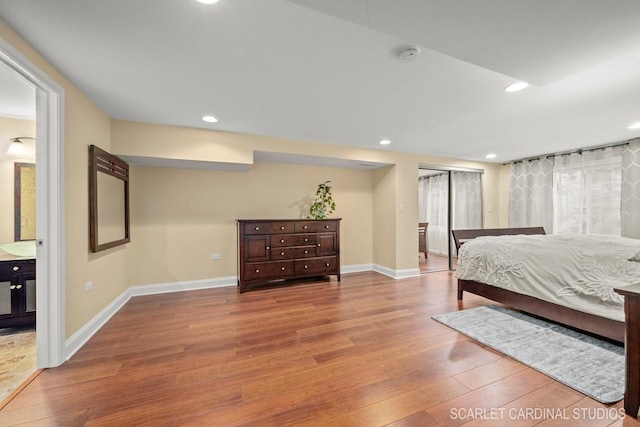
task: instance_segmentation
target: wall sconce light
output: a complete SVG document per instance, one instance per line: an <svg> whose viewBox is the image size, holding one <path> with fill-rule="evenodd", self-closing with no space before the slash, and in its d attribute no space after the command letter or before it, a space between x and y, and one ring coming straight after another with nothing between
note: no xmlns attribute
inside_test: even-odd
<svg viewBox="0 0 640 427"><path fill-rule="evenodd" d="M16 137L11 139L11 143L6 153L7 155L14 156L24 156L26 153L26 149L21 139L36 139L31 137Z"/></svg>

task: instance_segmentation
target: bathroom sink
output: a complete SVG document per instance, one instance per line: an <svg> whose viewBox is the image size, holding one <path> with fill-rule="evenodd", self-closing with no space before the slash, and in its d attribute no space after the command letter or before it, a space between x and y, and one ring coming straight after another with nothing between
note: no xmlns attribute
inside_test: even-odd
<svg viewBox="0 0 640 427"><path fill-rule="evenodd" d="M34 239L29 241L22 241L0 244L0 250L19 257L32 258L36 258L36 247Z"/></svg>

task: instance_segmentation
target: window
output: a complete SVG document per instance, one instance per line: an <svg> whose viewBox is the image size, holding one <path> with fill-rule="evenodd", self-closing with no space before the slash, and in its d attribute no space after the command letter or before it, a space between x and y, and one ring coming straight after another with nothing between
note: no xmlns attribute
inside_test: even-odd
<svg viewBox="0 0 640 427"><path fill-rule="evenodd" d="M608 148L556 156L553 175L554 233L599 234L620 235L621 177L621 147Z"/></svg>

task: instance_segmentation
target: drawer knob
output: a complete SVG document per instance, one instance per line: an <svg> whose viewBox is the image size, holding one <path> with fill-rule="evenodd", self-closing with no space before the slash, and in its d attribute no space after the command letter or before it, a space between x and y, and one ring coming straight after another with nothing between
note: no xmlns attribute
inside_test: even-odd
<svg viewBox="0 0 640 427"><path fill-rule="evenodd" d="M308 250L305 250L304 253L307 254L308 254Z"/></svg>
<svg viewBox="0 0 640 427"><path fill-rule="evenodd" d="M304 242L308 242L308 239L306 238L305 237Z"/></svg>
<svg viewBox="0 0 640 427"><path fill-rule="evenodd" d="M282 267L281 270L284 271L285 269L285 267Z"/></svg>
<svg viewBox="0 0 640 427"><path fill-rule="evenodd" d="M306 225L302 227L304 228L302 229L308 229L308 226Z"/></svg>
<svg viewBox="0 0 640 427"><path fill-rule="evenodd" d="M283 243L286 241L283 239L281 239L280 242Z"/></svg>
<svg viewBox="0 0 640 427"><path fill-rule="evenodd" d="M285 252L281 252L280 255L283 256L285 255Z"/></svg>
<svg viewBox="0 0 640 427"><path fill-rule="evenodd" d="M325 225L324 228L327 229L329 228L329 225Z"/></svg>
<svg viewBox="0 0 640 427"><path fill-rule="evenodd" d="M320 243L318 243L317 246L320 247Z"/></svg>
<svg viewBox="0 0 640 427"><path fill-rule="evenodd" d="M269 247L268 245L266 248L267 250L271 248Z"/></svg>
<svg viewBox="0 0 640 427"><path fill-rule="evenodd" d="M257 232L260 228L259 227L255 227L255 229Z"/></svg>
<svg viewBox="0 0 640 427"><path fill-rule="evenodd" d="M280 229L283 230L286 228L283 226L281 226Z"/></svg>
<svg viewBox="0 0 640 427"><path fill-rule="evenodd" d="M10 285L10 289L12 290L16 289L16 286L14 285Z"/></svg>
<svg viewBox="0 0 640 427"><path fill-rule="evenodd" d="M261 271L258 269L256 269L255 272L258 273Z"/></svg>
<svg viewBox="0 0 640 427"><path fill-rule="evenodd" d="M11 269L13 269L13 271L18 271L20 268L20 266L15 266Z"/></svg>
<svg viewBox="0 0 640 427"><path fill-rule="evenodd" d="M326 263L326 266L329 267L330 265L330 263Z"/></svg>
<svg viewBox="0 0 640 427"><path fill-rule="evenodd" d="M305 265L304 268L307 269L308 267L309 266Z"/></svg>
<svg viewBox="0 0 640 427"><path fill-rule="evenodd" d="M22 285L17 285L15 288L19 290L20 289L24 286Z"/></svg>

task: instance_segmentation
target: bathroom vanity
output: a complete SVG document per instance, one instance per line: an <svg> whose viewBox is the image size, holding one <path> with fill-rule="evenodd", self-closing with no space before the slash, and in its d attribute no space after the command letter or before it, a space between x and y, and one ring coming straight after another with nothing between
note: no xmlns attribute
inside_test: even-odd
<svg viewBox="0 0 640 427"><path fill-rule="evenodd" d="M0 328L23 326L35 324L36 316L36 258L27 259L10 255L0 256Z"/></svg>

